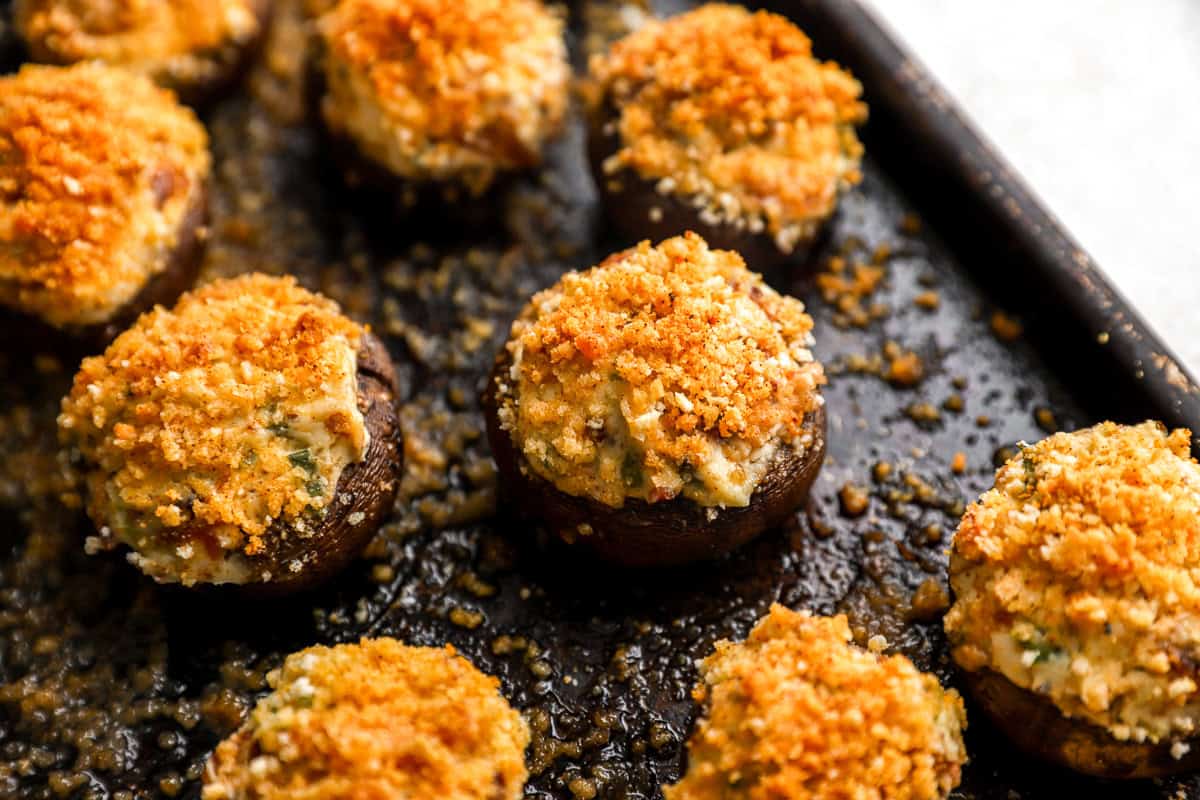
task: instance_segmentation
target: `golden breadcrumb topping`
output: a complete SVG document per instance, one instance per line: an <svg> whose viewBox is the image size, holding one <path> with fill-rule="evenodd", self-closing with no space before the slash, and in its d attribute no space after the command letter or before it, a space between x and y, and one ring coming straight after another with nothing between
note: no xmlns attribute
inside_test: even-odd
<svg viewBox="0 0 1200 800"><path fill-rule="evenodd" d="M536 295L514 324L508 349L514 363L500 420L532 469L564 491L620 507L628 496L655 502L683 494L705 505L746 505L781 441L802 450L811 440L803 422L822 403L817 387L824 382L824 372L811 353L813 323L799 300L776 293L732 251L710 250L702 238L690 232L653 247L647 242L612 256L590 271L567 273L558 284Z"/></svg>
<svg viewBox="0 0 1200 800"><path fill-rule="evenodd" d="M240 47L258 37L261 26L258 12L263 0L16 0L15 25L37 60L65 64L88 60L98 60L139 71L168 86L195 84L215 76L222 65L212 63L221 48Z"/></svg>
<svg viewBox="0 0 1200 800"><path fill-rule="evenodd" d="M17 74L0 78L0 303L38 316L55 325L86 325L105 321L136 296L149 279L166 268L182 222L202 191L210 169L206 132L192 112L178 104L171 93L132 73L93 64L64 67L25 66Z"/></svg>
<svg viewBox="0 0 1200 800"><path fill-rule="evenodd" d="M736 5L709 4L664 21L652 21L614 45L609 53L592 57L594 111L603 117L616 111L615 129L620 147L603 165L609 176L631 168L640 178L657 182L658 192L686 196L698 205L705 224L727 223L771 234L784 253L813 234L818 223L832 214L840 188L860 181L859 164L863 150L853 130L867 118L859 83L835 64L813 59L810 39L786 18L763 11L754 13Z"/></svg>
<svg viewBox="0 0 1200 800"><path fill-rule="evenodd" d="M114 536L150 559L161 549L197 557L206 553L260 555L271 545L276 520L298 520L318 514L331 501L342 468L364 457L368 436L357 399L356 354L363 329L340 314L336 303L300 288L293 279L254 274L213 283L183 296L174 309L156 308L115 340L102 355L85 359L64 402L58 424L64 441L77 447L88 466L89 510L101 528L100 546L115 546Z"/></svg>
<svg viewBox="0 0 1200 800"><path fill-rule="evenodd" d="M389 638L362 639L357 645L316 646L288 656L282 668L267 677L274 691L258 703L241 729L219 745L207 765L202 796L206 800L394 800L400 798L451 800L518 800L527 774L523 753L531 738L526 723L498 692L499 680L481 673L447 644L444 648L410 647Z"/></svg>
<svg viewBox="0 0 1200 800"><path fill-rule="evenodd" d="M943 690L935 677L920 672L902 655L884 657L850 644L851 634L845 617L822 618L774 605L743 643L717 642L715 653L700 663L701 680L693 694L706 710L689 742L688 770L678 783L663 788L666 800L840 800L871 797L880 800L943 800L958 783L966 756L961 734L966 722L962 700L954 690Z"/></svg>
<svg viewBox="0 0 1200 800"><path fill-rule="evenodd" d="M497 170L531 166L540 161L543 142L559 130L567 108L570 76L561 17L537 0L466 0L452 4L434 0L342 0L318 22L326 48L324 116L331 128L352 138L365 155L401 176L418 180L456 179L478 193L489 185Z"/></svg>
<svg viewBox="0 0 1200 800"><path fill-rule="evenodd" d="M1107 728L1119 740L1196 735L1200 712L1196 667L1200 656L1200 466L1190 455L1191 433L1183 428L1170 432L1154 421L1130 427L1107 422L1082 431L1056 434L1034 445L1026 445L996 473L995 485L967 510L955 538L950 574L957 601L944 620L956 660L968 670L991 668L1019 686L1049 697L1066 715L1086 719Z"/></svg>

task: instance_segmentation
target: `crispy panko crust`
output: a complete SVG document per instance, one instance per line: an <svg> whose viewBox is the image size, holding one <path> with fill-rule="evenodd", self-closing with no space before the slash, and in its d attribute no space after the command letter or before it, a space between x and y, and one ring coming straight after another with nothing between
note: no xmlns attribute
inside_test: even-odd
<svg viewBox="0 0 1200 800"><path fill-rule="evenodd" d="M356 400L356 351L363 329L342 315L334 302L301 288L294 279L253 274L212 283L183 296L173 309L158 308L142 317L101 355L85 359L58 416L62 440L78 448L88 466L89 509L98 524L114 528L122 518L133 531L208 531L208 545L252 555L264 549L273 519L294 519L329 502L343 463L296 444L291 431L313 426L351 455L365 452L367 434ZM109 534L138 538L118 530Z"/></svg>
<svg viewBox="0 0 1200 800"><path fill-rule="evenodd" d="M867 119L859 83L834 63L814 60L809 38L786 18L763 11L751 12L740 6L712 3L664 21L651 21L591 61L590 101L599 115L616 112L615 124L621 146L603 165L609 175L631 168L640 178L657 182L661 193L682 195L699 205L706 220L748 223L753 233L765 228L785 253L833 212L840 189L859 181L862 149L853 129Z"/></svg>
<svg viewBox="0 0 1200 800"><path fill-rule="evenodd" d="M210 163L206 131L192 112L144 77L96 63L69 67L24 66L17 74L0 78L0 303L59 326L88 325L107 321L133 299L152 277L165 270L183 222L208 178Z"/></svg>
<svg viewBox="0 0 1200 800"><path fill-rule="evenodd" d="M543 143L560 130L568 106L570 74L561 16L537 0L465 0L449 4L439 0L342 0L320 19L326 91L321 110L328 127L354 142L363 155L404 178L416 180L454 180L482 193L499 171L533 166L541 161Z"/></svg>
<svg viewBox="0 0 1200 800"><path fill-rule="evenodd" d="M897 655L885 657L854 646L845 617L818 617L774 605L743 643L717 642L715 653L700 663L701 681L694 693L706 710L689 742L688 770L678 783L664 788L665 800L942 800L958 783L966 756L961 734L966 719L961 698L952 690L943 690L934 676L919 672L907 658Z"/></svg>
<svg viewBox="0 0 1200 800"><path fill-rule="evenodd" d="M521 797L527 772L523 753L531 738L526 723L498 692L499 681L478 671L449 645L443 648L409 647L387 637L332 647L313 647L289 656L281 669L267 678L274 691L259 702L242 728L219 745L206 767L203 800L391 800L398 798L436 798L440 800L516 800Z"/></svg>
<svg viewBox="0 0 1200 800"><path fill-rule="evenodd" d="M97 60L145 74L162 85L183 88L213 80L221 66L216 56L222 48L240 48L257 39L263 29L262 8L268 0L26 0L16 0L14 23L36 60L59 64Z"/></svg>
<svg viewBox="0 0 1200 800"><path fill-rule="evenodd" d="M967 670L993 669L1018 686L1048 697L1065 715L1088 720L1107 729L1118 740L1150 741L1195 735L1200 712L1196 664L1200 661L1200 466L1190 455L1191 433L1183 428L1170 432L1154 421L1130 427L1109 422L1071 433L1059 433L1027 446L996 472L995 486L968 509L955 536L950 577L957 601L944 619L955 660Z"/></svg>
<svg viewBox="0 0 1200 800"><path fill-rule="evenodd" d="M811 353L813 323L799 300L776 293L732 251L710 250L702 238L691 233L651 246L649 242L610 257L591 270L569 273L556 285L536 295L514 324L508 348L513 357L513 387L501 409L501 420L535 471L564 491L619 506L632 490L628 473L634 467L646 476L640 488L655 501L680 493L681 472L702 476L720 446L730 462L747 462L750 453L782 440L803 449L804 421L822 402L817 388L825 382L822 368ZM606 459L608 450L622 440L623 452Z"/></svg>

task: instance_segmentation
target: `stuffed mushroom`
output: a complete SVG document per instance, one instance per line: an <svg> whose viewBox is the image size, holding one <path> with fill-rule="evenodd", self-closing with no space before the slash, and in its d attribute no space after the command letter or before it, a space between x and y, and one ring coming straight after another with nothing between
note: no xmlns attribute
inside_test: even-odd
<svg viewBox="0 0 1200 800"><path fill-rule="evenodd" d="M1200 567L1200 465L1190 456L1191 433L1150 422L1128 427L1108 422L1079 432L1058 434L1028 446L996 472L995 486L969 508L954 539L950 572L955 601L944 621L953 654L981 706L1018 746L1035 755L1085 773L1114 778L1153 776L1200 767L1200 591L1194 577Z"/></svg>
<svg viewBox="0 0 1200 800"><path fill-rule="evenodd" d="M589 156L610 221L631 240L666 237L687 229L699 231L713 246L739 250L754 269L763 270L789 257L798 261L835 209L840 192L860 180L861 147L854 129L867 118L859 83L835 64L814 60L809 39L787 19L764 11L752 12L735 5L708 4L673 18L649 22L591 60Z"/></svg>
<svg viewBox="0 0 1200 800"><path fill-rule="evenodd" d="M556 285L536 295L517 320L489 380L484 399L490 441L502 479L517 508L538 515L552 534L613 562L633 566L679 563L722 555L781 521L805 499L824 455L825 420L819 386L825 382L822 367L812 356L812 321L799 300L776 293L733 252L710 249L701 237L690 233L652 246L647 242L612 256L588 271L568 274Z"/></svg>
<svg viewBox="0 0 1200 800"><path fill-rule="evenodd" d="M194 282L202 255L210 161L206 131L192 112L144 77L95 63L70 67L24 66L18 73L0 78L0 305L6 309L2 324L29 337L30 329L55 337L92 342L108 340L140 313L158 303L171 303Z"/></svg>
<svg viewBox="0 0 1200 800"><path fill-rule="evenodd" d="M99 532L86 540L90 552L128 547L128 560L159 582L254 585L280 591L309 585L337 573L365 545L391 507L398 485L401 456L395 399L397 375L383 344L371 333L342 315L332 301L304 290L293 279L250 275L206 285L184 296L173 309L156 308L118 337L102 355L85 359L62 406L58 428L84 478L88 510Z"/></svg>
<svg viewBox="0 0 1200 800"><path fill-rule="evenodd" d="M264 34L271 0L169 0L154 2L143 0L15 0L14 24L35 61L57 64L96 60L144 74L160 85L174 90L190 103L209 99L236 80Z"/></svg>
<svg viewBox="0 0 1200 800"><path fill-rule="evenodd" d="M393 639L381 638L330 647L315 646L289 656L281 668L267 677L273 691L257 703L242 728L218 746L206 766L202 800L322 800L338 798L438 798L442 800L519 800L527 773L523 755L531 737L526 723L498 692L498 679L484 675L448 645L442 648L406 646Z"/></svg>
<svg viewBox="0 0 1200 800"><path fill-rule="evenodd" d="M944 690L935 677L922 673L903 655L884 656L853 645L846 617L823 618L774 605L743 642L718 641L715 653L700 662L701 680L693 694L702 707L702 716L688 743L687 771L676 784L664 787L665 800L838 800L845 798L876 798L880 800L945 800L958 784L967 757L961 734L966 722L962 700L954 690Z"/></svg>
<svg viewBox="0 0 1200 800"><path fill-rule="evenodd" d="M401 208L411 208L432 197L451 201L483 195L499 177L540 164L546 143L561 130L568 105L570 76L561 15L536 0L470 0L450 4L428 0L342 0L317 20L318 39L315 75L319 90L319 113L348 181L390 190Z"/></svg>

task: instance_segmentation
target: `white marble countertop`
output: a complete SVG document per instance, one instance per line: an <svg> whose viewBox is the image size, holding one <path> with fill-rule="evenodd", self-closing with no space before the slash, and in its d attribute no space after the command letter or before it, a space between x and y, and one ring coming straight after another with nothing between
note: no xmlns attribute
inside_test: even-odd
<svg viewBox="0 0 1200 800"><path fill-rule="evenodd" d="M1191 370L1200 377L1200 101L1200 3L1195 0L1010 0L1001 4L969 0L867 0L874 9L927 66L1088 251L1101 268Z"/></svg>

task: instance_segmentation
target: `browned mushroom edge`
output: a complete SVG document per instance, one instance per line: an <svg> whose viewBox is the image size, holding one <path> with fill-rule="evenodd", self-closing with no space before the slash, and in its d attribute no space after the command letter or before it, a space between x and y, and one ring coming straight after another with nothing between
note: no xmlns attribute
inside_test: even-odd
<svg viewBox="0 0 1200 800"><path fill-rule="evenodd" d="M403 461L402 437L396 403L398 384L396 371L384 344L373 333L363 333L357 356L357 398L370 438L363 460L344 467L332 498L323 515L305 536L298 535L286 522L276 526L265 553L249 558L255 572L270 571L272 580L243 585L259 594L282 594L317 586L340 572L362 551L392 509L402 475ZM304 566L295 573L288 567L297 560Z"/></svg>
<svg viewBox="0 0 1200 800"><path fill-rule="evenodd" d="M422 181L400 176L362 152L354 139L329 127L321 110L326 84L322 63L324 47L318 35L310 38L305 78L305 103L308 122L318 134L322 151L328 156L336 178L350 190L358 203L358 210L383 224L398 220L421 228L426 237L436 239L444 236L460 240L464 228L489 230L501 227L504 220L504 199L520 178L533 170L508 170L498 172L489 186L476 196L464 185L451 180L439 181Z"/></svg>
<svg viewBox="0 0 1200 800"><path fill-rule="evenodd" d="M691 230L703 237L713 249L728 249L740 253L752 270L774 277L786 265L802 271L828 226L822 222L811 237L798 241L792 252L783 253L768 232L752 233L727 223L708 224L701 220L699 210L684 197L657 192L655 180L643 178L630 168L624 168L612 174L604 173L603 162L619 150L620 142L615 123L619 117L612 105L605 103L591 113L588 126L588 161L606 216L612 227L630 243L644 239L658 241Z"/></svg>
<svg viewBox="0 0 1200 800"><path fill-rule="evenodd" d="M1171 751L1181 742L1169 741L1156 743L1117 740L1101 727L1088 721L1067 717L1047 698L1017 686L997 672L985 668L974 672L963 671L964 681L973 699L990 720L1021 751L1031 756L1085 774L1106 779L1135 779L1165 776L1200 769L1200 738L1181 741L1188 749L1175 759Z"/></svg>
<svg viewBox="0 0 1200 800"><path fill-rule="evenodd" d="M357 354L357 401L370 437L364 459L344 467L331 500L318 519L309 520L303 535L289 521L273 524L264 553L244 557L254 576L270 573L270 580L257 579L243 583L199 583L185 588L173 583L162 584L164 589L178 597L193 596L207 602L231 601L246 595L266 600L318 587L346 568L369 542L392 509L402 475L403 446L396 401L399 386L396 371L384 344L376 335L364 332ZM177 535L205 540L205 533L180 529ZM291 567L295 561L302 566L295 572Z"/></svg>
<svg viewBox="0 0 1200 800"><path fill-rule="evenodd" d="M501 401L501 378L511 367L511 356L504 349L489 376L482 398L488 437L502 485L513 509L519 514L536 517L551 535L619 567L669 566L716 558L729 552L779 524L806 500L825 453L826 419L823 406L805 418L805 428L814 435L812 444L801 454L789 446L782 446L746 507L703 507L683 497L653 504L633 497L618 509L588 498L564 493L526 467L509 434L500 427L498 411Z"/></svg>
<svg viewBox="0 0 1200 800"><path fill-rule="evenodd" d="M362 210L369 216L382 216L384 221L403 219L405 223L421 228L425 236L437 239L441 235L459 239L464 229L479 230L493 230L502 224L504 215L504 199L521 173L507 172L499 173L482 193L475 195L466 187L454 181L419 181L399 176L362 153L353 140L330 129L320 116L319 129L324 149L338 171L341 181L358 195Z"/></svg>
<svg viewBox="0 0 1200 800"><path fill-rule="evenodd" d="M260 53L273 19L274 5L273 0L253 0L250 8L258 23L258 29L254 36L245 41L227 44L196 54L198 58L213 64L216 68L207 79L191 82L164 80L163 84L175 91L182 102L194 107L205 107L223 98L240 83Z"/></svg>
<svg viewBox="0 0 1200 800"><path fill-rule="evenodd" d="M192 288L201 270L207 237L208 207L208 187L202 184L197 190L181 221L175 244L170 253L165 268L153 276L136 295L106 321L93 324L56 327L38 317L12 309L0 309L0 337L4 340L28 350L35 341L37 349L77 357L101 350L145 312L158 305L170 305L184 292Z"/></svg>

